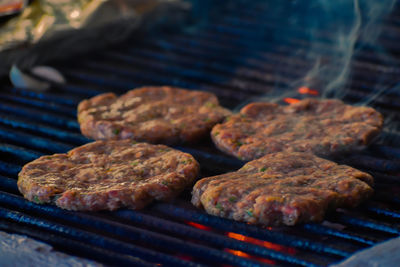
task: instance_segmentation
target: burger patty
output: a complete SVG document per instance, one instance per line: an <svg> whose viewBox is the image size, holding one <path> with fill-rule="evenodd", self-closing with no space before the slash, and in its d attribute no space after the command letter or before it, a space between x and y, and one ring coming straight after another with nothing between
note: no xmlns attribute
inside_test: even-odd
<svg viewBox="0 0 400 267"><path fill-rule="evenodd" d="M238 171L202 179L195 184L192 194L192 202L195 206L204 208L207 213L218 216L245 222L269 225L292 225L304 222L322 221L326 210L341 207L353 207L372 195L373 178L368 174L345 165L340 165L318 157L310 153L294 152L279 152L269 154L261 158L247 163Z"/></svg>
<svg viewBox="0 0 400 267"><path fill-rule="evenodd" d="M215 125L212 131L212 138L217 147L223 151L244 160L252 160L273 152L286 151L310 152L322 156L330 156L340 153L358 150L364 147L380 132L383 124L383 116L371 107L358 107L346 105L341 101L333 99L327 100L306 99L297 103L285 106L269 103L251 103L242 108L240 113L228 117L224 123Z"/></svg>
<svg viewBox="0 0 400 267"><path fill-rule="evenodd" d="M162 87L145 87L132 90L119 97L112 93L102 94L81 102L78 107L78 119L82 133L86 136L96 140L113 139L132 139L154 143L172 144L194 142L208 135L214 125L232 113L219 105L218 100L214 94L200 91L192 91L164 86Z"/></svg>
<svg viewBox="0 0 400 267"><path fill-rule="evenodd" d="M127 207L135 209L140 209L154 200L166 200L175 196L185 188L193 183L199 171L199 165L191 155L173 149L163 145L153 145L145 143L135 143L130 140L110 140L93 142L74 149L65 154L56 154L49 156L43 156L25 165L18 176L18 188L25 198L36 203L53 203L62 208L72 210L114 210L121 207Z"/></svg>

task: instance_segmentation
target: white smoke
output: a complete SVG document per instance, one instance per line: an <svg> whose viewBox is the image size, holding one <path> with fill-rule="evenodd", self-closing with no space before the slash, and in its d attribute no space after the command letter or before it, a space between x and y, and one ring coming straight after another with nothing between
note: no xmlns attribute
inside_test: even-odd
<svg viewBox="0 0 400 267"><path fill-rule="evenodd" d="M396 0L382 0L378 1L370 0L334 0L321 0L308 2L310 6L288 14L294 27L298 24L304 26L303 30L309 38L305 41L310 43L305 53L303 47L292 53L293 60L300 54L307 54L302 57L309 61L311 67L301 70L305 73L298 79L291 82L286 90L279 89L265 95L264 99L270 101L277 101L285 97L296 97L296 89L303 86L318 90L321 97L342 98L347 94L346 86L352 77L352 67L356 56L366 47L372 48L376 51L375 56L383 62L389 62L390 58L378 42L382 27L382 20L387 17L393 8ZM374 93L361 100L359 104L367 104L377 97L388 92L392 88L382 87L378 80L376 84L372 84Z"/></svg>

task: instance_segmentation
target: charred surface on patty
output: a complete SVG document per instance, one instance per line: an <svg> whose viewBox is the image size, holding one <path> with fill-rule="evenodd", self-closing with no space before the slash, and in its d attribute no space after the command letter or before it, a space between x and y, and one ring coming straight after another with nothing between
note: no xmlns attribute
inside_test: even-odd
<svg viewBox="0 0 400 267"><path fill-rule="evenodd" d="M175 150L163 145L152 145L145 143L134 144L131 140L115 140L113 141L97 141L74 149L65 154L57 154L49 156L43 156L24 166L19 174L18 183L19 190L28 200L40 203L54 202L59 207L71 210L114 210L121 207L127 207L135 209L141 208L154 200L167 200L177 195L186 187L193 183L199 171L199 165L191 155Z"/></svg>
<svg viewBox="0 0 400 267"><path fill-rule="evenodd" d="M228 117L224 123L215 125L212 131L213 140L217 147L223 151L244 160L252 160L273 152L286 151L310 152L322 156L331 156L340 153L358 150L366 146L381 130L383 123L382 115L370 107L358 107L346 105L341 100L326 100L306 99L288 106L281 106L270 103L251 103L241 109L240 113Z"/></svg>
<svg viewBox="0 0 400 267"><path fill-rule="evenodd" d="M364 200L372 195L373 191L372 187L373 179L370 175L345 165L340 165L318 157L310 153L292 152L279 152L277 153L269 154L259 159L249 162L237 171L203 179L197 182L192 193L192 202L195 206L203 208L210 214L231 219L252 223L268 225L293 225L298 223L320 221L322 220L327 210L339 207L354 207Z"/></svg>
<svg viewBox="0 0 400 267"><path fill-rule="evenodd" d="M230 112L219 105L218 100L214 94L200 91L192 91L166 86L162 87L145 87L132 90L119 97L112 93L102 94L81 102L78 107L78 119L82 133L86 136L96 140L113 139L132 139L154 143L174 144L195 142L208 135L214 125L224 119Z"/></svg>

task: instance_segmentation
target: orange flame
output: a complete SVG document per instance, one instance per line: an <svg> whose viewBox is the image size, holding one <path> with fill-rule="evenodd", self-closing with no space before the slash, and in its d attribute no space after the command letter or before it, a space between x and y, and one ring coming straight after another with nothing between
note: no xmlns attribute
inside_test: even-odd
<svg viewBox="0 0 400 267"><path fill-rule="evenodd" d="M298 91L301 94L318 95L319 95L319 92L317 90L313 90L305 86L303 86L299 88Z"/></svg>
<svg viewBox="0 0 400 267"><path fill-rule="evenodd" d="M213 228L200 224L190 221L187 221L186 224L190 225L196 228L207 231L211 231L212 229Z"/></svg>
<svg viewBox="0 0 400 267"><path fill-rule="evenodd" d="M224 250L234 255L241 257L253 259L261 262L273 265L275 264L275 261L258 257L254 256L251 255L244 252L238 250L226 249Z"/></svg>
<svg viewBox="0 0 400 267"><path fill-rule="evenodd" d="M300 101L299 99L291 98L284 98L283 100L287 103L292 104L296 103Z"/></svg>
<svg viewBox="0 0 400 267"><path fill-rule="evenodd" d="M296 250L292 248L288 247L287 247L273 243L258 239L250 237L235 233L231 232L228 232L227 235L229 237L238 240L265 247L273 250L286 252L290 254L295 254Z"/></svg>

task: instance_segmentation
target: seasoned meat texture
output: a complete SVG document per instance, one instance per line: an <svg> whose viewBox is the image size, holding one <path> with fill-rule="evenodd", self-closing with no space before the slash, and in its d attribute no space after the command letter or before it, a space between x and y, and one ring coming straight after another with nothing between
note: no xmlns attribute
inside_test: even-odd
<svg viewBox="0 0 400 267"><path fill-rule="evenodd" d="M227 153L247 161L261 157L267 154L282 151L310 152L322 156L333 156L339 153L348 152L361 149L367 145L381 130L383 123L382 115L370 107L358 107L346 105L341 101L332 99L328 100L305 99L297 103L285 106L269 103L251 103L241 109L240 113L228 117L224 123L215 125L212 131L212 138L217 147Z"/></svg>
<svg viewBox="0 0 400 267"><path fill-rule="evenodd" d="M43 156L25 165L19 174L18 181L18 188L25 198L36 203L46 203L51 202L62 208L72 210L114 210L121 207L127 207L135 209L142 208L154 200L166 200L175 196L185 188L193 183L199 171L199 165L191 155L175 150L163 145L153 145L145 143L134 143L130 140L110 140L93 142L74 149L65 154L56 154L49 156Z"/></svg>
<svg viewBox="0 0 400 267"><path fill-rule="evenodd" d="M373 179L370 175L345 165L340 165L318 157L310 153L296 152L278 152L269 154L261 158L247 163L238 171L202 179L195 184L192 194L192 202L195 206L204 208L209 214L245 222L269 225L292 225L305 222L322 221L326 210L341 207L354 207L374 193L372 187Z"/></svg>
<svg viewBox="0 0 400 267"><path fill-rule="evenodd" d="M113 139L132 139L154 143L172 144L194 142L208 135L214 125L223 120L226 116L232 114L228 110L219 106L218 100L214 94L206 92L187 90L164 86L162 87L146 87L132 90L119 97L112 93L102 94L81 102L78 107L78 119L82 133L86 136L96 140Z"/></svg>

